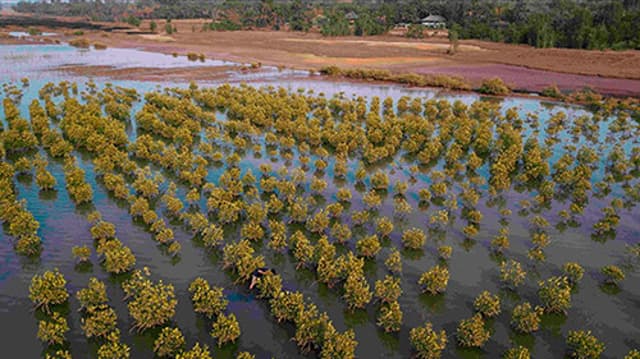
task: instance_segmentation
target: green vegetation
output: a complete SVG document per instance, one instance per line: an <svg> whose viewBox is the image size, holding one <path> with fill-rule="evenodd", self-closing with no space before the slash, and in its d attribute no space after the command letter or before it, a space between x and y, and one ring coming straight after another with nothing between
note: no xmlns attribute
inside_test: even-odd
<svg viewBox="0 0 640 359"><path fill-rule="evenodd" d="M67 301L69 295L66 289L66 281L63 275L56 269L53 271L47 271L40 275L33 275L29 289L29 297L35 306L36 309L42 309L48 313L52 312L50 306L53 305L61 304Z"/></svg>
<svg viewBox="0 0 640 359"><path fill-rule="evenodd" d="M569 348L570 355L572 358L585 359L596 359L600 357L605 348L604 344L591 334L591 331L581 331L569 331L567 338L567 344Z"/></svg>
<svg viewBox="0 0 640 359"><path fill-rule="evenodd" d="M159 357L210 358L208 348L198 345L187 351L186 328L176 328L177 294L188 291L197 319L226 351L234 351L241 331L223 290L194 275L188 289L153 279L146 268L135 268L138 261L129 247L128 225L135 226L136 237L148 236L148 246L177 269L182 267L181 248L199 251L233 287L248 286L256 268L287 268L285 275L263 275L251 289L256 299L263 300L275 320L286 325L302 354L310 351L321 358L353 358L358 344L353 330L337 331L328 312L323 312L305 295L328 294L348 308L344 318L347 325L375 324L383 337L400 335L415 304L437 314L453 295L445 293L451 279L459 289L459 257L488 248L491 281L498 279L510 289L490 292L481 287L472 303L475 315L459 322L456 338L460 347L483 348L489 339L494 318L507 314L514 333L533 333L553 323L555 313L571 314L571 295L585 295L576 285L584 275L584 268L570 261L560 268L542 261L551 244L564 240L555 232L585 230L597 235L614 235L617 226L624 227L635 202L640 153L632 144L638 127L628 111L635 103L597 99L594 116L568 116L558 110L541 122L535 113L523 116L515 109L504 109L496 99L471 103L434 98L368 99L318 95L303 91L292 93L284 89L223 85L211 89L194 85L144 94L112 85L101 88L63 83L46 85L29 107L30 121L21 121L20 103L12 97L3 102L7 128L0 136L2 149L11 148L0 160L0 215L5 233L18 253L38 253L40 225L29 210L33 196L26 195L32 175L49 166L59 180L64 170L64 185L53 185L75 203L76 218L86 217L84 239L71 252L80 262L92 257L93 246L105 283L92 277L67 306L66 279L57 271L34 276L30 292L42 329L41 338L56 351L64 340L65 326L78 329L96 345L99 358L128 357L129 349L119 337L118 314L130 315L131 332L144 332ZM411 330L408 338L418 358L440 357L447 343L447 336L427 325ZM114 212L101 213L105 192L132 221L116 231ZM627 262L615 262L602 273L617 281L635 261L633 245ZM122 305L110 306L107 291L121 285L128 313L116 313ZM603 200L605 205L595 227L587 214ZM528 278L540 280L534 307ZM513 346L505 356L526 357L528 351ZM79 308L68 324L58 314ZM91 265L77 265L71 269L81 273ZM617 139L620 145L604 146L607 139ZM532 249L527 256L520 252L523 245ZM604 175L595 184L591 181L596 173ZM415 295L416 283L426 295ZM290 290L297 285L306 287L304 291ZM514 190L521 201L511 201ZM135 127L135 139L126 127ZM135 107L135 122L128 122Z"/></svg>
<svg viewBox="0 0 640 359"><path fill-rule="evenodd" d="M436 359L441 357L441 353L445 349L447 342L446 332L442 329L439 333L433 330L431 323L426 323L424 326L411 329L410 334L410 341L417 354L418 357L422 359Z"/></svg>
<svg viewBox="0 0 640 359"><path fill-rule="evenodd" d="M458 324L456 336L459 345L463 347L474 347L481 348L489 340L491 333L484 328L485 324L482 317L479 313L468 319L464 319Z"/></svg>

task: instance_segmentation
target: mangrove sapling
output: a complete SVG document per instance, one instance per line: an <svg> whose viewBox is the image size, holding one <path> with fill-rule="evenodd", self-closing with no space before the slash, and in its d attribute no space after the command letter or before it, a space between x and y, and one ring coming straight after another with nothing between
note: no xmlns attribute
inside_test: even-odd
<svg viewBox="0 0 640 359"><path fill-rule="evenodd" d="M73 247L72 248L72 254L78 263L86 263L90 261L91 251L91 249L87 246L75 246Z"/></svg>
<svg viewBox="0 0 640 359"><path fill-rule="evenodd" d="M376 321L376 325L381 328L386 332L399 332L402 324L403 317L403 313L398 302L399 301L393 301L384 303L380 306L378 314Z"/></svg>
<svg viewBox="0 0 640 359"><path fill-rule="evenodd" d="M639 359L640 357L640 350L636 349L632 349L624 358L625 359Z"/></svg>
<svg viewBox="0 0 640 359"><path fill-rule="evenodd" d="M183 351L185 347L186 342L184 336L179 328L164 327L154 342L154 346L153 350L155 354L159 357L174 357Z"/></svg>
<svg viewBox="0 0 640 359"><path fill-rule="evenodd" d="M522 268L521 264L514 260L510 260L502 263L500 269L500 277L502 282L509 287L513 289L517 288L525 279L527 274Z"/></svg>
<svg viewBox="0 0 640 359"><path fill-rule="evenodd" d="M389 270L391 273L396 274L401 274L402 272L402 259L400 253L397 249L393 248L385 261L385 265L388 271Z"/></svg>
<svg viewBox="0 0 640 359"><path fill-rule="evenodd" d="M404 247L411 249L421 249L424 245L426 241L426 235L421 229L417 228L410 228L412 229L405 230L402 235L402 242Z"/></svg>
<svg viewBox="0 0 640 359"><path fill-rule="evenodd" d="M196 342L194 346L190 350L181 352L174 357L177 359L212 359L208 346L204 345L200 346L200 344Z"/></svg>
<svg viewBox="0 0 640 359"><path fill-rule="evenodd" d="M567 278L565 277L551 277L544 281L538 281L539 288L538 293L539 298L546 313L561 313L565 314L571 305L571 287Z"/></svg>
<svg viewBox="0 0 640 359"><path fill-rule="evenodd" d="M211 337L218 339L217 340L219 348L229 342L234 342L240 335L240 329L239 324L234 314L227 315L220 313L212 325Z"/></svg>
<svg viewBox="0 0 640 359"><path fill-rule="evenodd" d="M402 293L402 289L400 285L400 278L388 275L382 280L376 280L374 288L374 297L382 303L390 303L398 300L398 299Z"/></svg>
<svg viewBox="0 0 640 359"><path fill-rule="evenodd" d="M62 316L55 311L51 317L40 321L38 327L38 331L37 335L40 340L50 345L60 345L64 343L66 334L69 330L66 318Z"/></svg>
<svg viewBox="0 0 640 359"><path fill-rule="evenodd" d="M304 299L302 293L298 292L285 291L281 291L278 295L269 301L272 313L278 322L288 321L291 322L296 318L297 313L304 308Z"/></svg>
<svg viewBox="0 0 640 359"><path fill-rule="evenodd" d="M583 359L596 359L600 357L605 348L604 344L591 334L591 331L578 330L580 331L569 331L567 338L567 345L569 348L569 354L572 358Z"/></svg>
<svg viewBox="0 0 640 359"><path fill-rule="evenodd" d="M373 234L373 235L365 237L356 242L356 249L359 255L365 257L370 258L374 257L380 251L381 247L380 243L378 239L377 235Z"/></svg>
<svg viewBox="0 0 640 359"><path fill-rule="evenodd" d="M120 342L120 336L118 331L112 331L108 336L106 342L99 347L97 354L99 359L111 359L115 358L124 359L128 359L130 356L130 348L125 344Z"/></svg>
<svg viewBox="0 0 640 359"><path fill-rule="evenodd" d="M98 338L107 339L109 335L117 329L117 315L114 309L105 304L98 305L92 306L86 310L85 315L81 319L81 326L87 338Z"/></svg>
<svg viewBox="0 0 640 359"><path fill-rule="evenodd" d="M418 283L421 287L423 292L428 293L431 295L436 295L442 293L446 290L448 284L449 278L449 271L445 266L436 265L428 271L423 273L419 279Z"/></svg>
<svg viewBox="0 0 640 359"><path fill-rule="evenodd" d="M436 332L432 327L432 323L427 323L423 326L411 329L410 334L410 341L412 346L415 350L418 358L425 359L437 359L441 357L442 352L445 348L448 342L446 332L443 330Z"/></svg>
<svg viewBox="0 0 640 359"><path fill-rule="evenodd" d="M53 271L47 271L40 275L37 274L33 276L29 290L29 297L35 306L36 310L41 308L47 313L51 313L50 306L53 305L64 304L68 299L69 295L66 289L66 281L63 275L56 269Z"/></svg>
<svg viewBox="0 0 640 359"><path fill-rule="evenodd" d="M501 312L500 303L500 298L496 295L492 295L489 291L484 291L477 296L474 302L474 309L479 313L485 318L489 318L497 316Z"/></svg>
<svg viewBox="0 0 640 359"><path fill-rule="evenodd" d="M601 272L605 277L605 283L609 284L618 285L621 281L625 279L625 275L623 271L617 266L613 265L608 265L601 268Z"/></svg>
<svg viewBox="0 0 640 359"><path fill-rule="evenodd" d="M511 348L506 351L503 356L503 359L530 359L530 354L529 349L520 345Z"/></svg>
<svg viewBox="0 0 640 359"><path fill-rule="evenodd" d="M154 284L147 276L143 276L140 271L136 271L131 279L124 282L122 286L130 300L127 305L129 310L129 314L133 318L134 323L131 329L141 333L147 329L165 324L172 319L175 313L176 300L173 286L170 284L164 284L161 280Z"/></svg>
<svg viewBox="0 0 640 359"><path fill-rule="evenodd" d="M89 282L86 288L81 289L76 292L76 297L80 303L80 310L87 310L93 307L98 306L102 304L106 304L108 300L106 292L106 288L104 282L101 281L94 277L89 279Z"/></svg>
<svg viewBox="0 0 640 359"><path fill-rule="evenodd" d="M572 286L576 285L580 282L583 277L584 273L584 269L578 263L574 262L568 262L563 265L563 270L564 274L567 278Z"/></svg>
<svg viewBox="0 0 640 359"><path fill-rule="evenodd" d="M209 283L202 278L197 278L189 285L189 290L194 307L194 312L203 314L208 318L215 317L224 311L228 305L228 301L224 295L222 288L216 287L210 287Z"/></svg>
<svg viewBox="0 0 640 359"><path fill-rule="evenodd" d="M349 272L344 286L344 293L343 297L347 303L350 310L363 309L370 301L373 295L370 290L369 286L363 274L356 272Z"/></svg>
<svg viewBox="0 0 640 359"><path fill-rule="evenodd" d="M463 347L472 347L481 348L489 339L491 335L489 331L484 328L485 324L480 313L478 313L468 319L462 319L458 325L456 337L459 345Z"/></svg>
<svg viewBox="0 0 640 359"><path fill-rule="evenodd" d="M527 334L538 330L541 322L541 317L544 312L544 308L537 306L534 309L529 302L525 302L514 307L511 319L511 326L517 331L521 333Z"/></svg>
<svg viewBox="0 0 640 359"><path fill-rule="evenodd" d="M355 351L358 343L355 339L355 335L354 331L350 329L342 333L337 332L333 325L329 322L322 335L322 340L323 344L320 353L320 359L346 359L355 357Z"/></svg>

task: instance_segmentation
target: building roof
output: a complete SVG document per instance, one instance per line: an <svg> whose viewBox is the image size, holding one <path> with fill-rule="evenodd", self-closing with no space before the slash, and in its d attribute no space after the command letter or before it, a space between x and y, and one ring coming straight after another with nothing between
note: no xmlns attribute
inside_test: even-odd
<svg viewBox="0 0 640 359"><path fill-rule="evenodd" d="M421 22L432 22L436 23L441 22L446 22L446 19L443 17L439 15L429 15L421 20Z"/></svg>

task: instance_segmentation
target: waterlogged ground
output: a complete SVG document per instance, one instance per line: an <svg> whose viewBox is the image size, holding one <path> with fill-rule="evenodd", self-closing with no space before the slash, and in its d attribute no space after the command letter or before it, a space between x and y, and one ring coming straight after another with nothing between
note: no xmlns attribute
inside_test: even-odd
<svg viewBox="0 0 640 359"><path fill-rule="evenodd" d="M446 228L446 234L436 243L430 233L423 251L417 253L403 251L402 295L399 300L404 316L402 328L398 334L386 334L375 326L378 304L370 303L366 310L349 312L338 288L330 289L316 281L314 271L295 269L295 260L288 254L275 254L267 248L267 238L255 247L282 276L285 289L298 290L327 313L340 332L353 327L359 344L356 353L359 358L408 358L412 352L408 338L410 329L431 322L436 330L446 329L449 341L443 357L494 358L516 343L530 348L533 358L563 357L566 349L565 340L568 330L589 329L607 345L603 358L621 358L632 349L640 347L640 276L637 266L626 253L626 245L636 245L640 236L640 215L636 206L621 209L615 240L598 242L591 239L592 227L613 198L625 196L620 186L614 185L610 194L604 198L591 197L578 227L556 225L562 219L556 214L568 204L553 200L551 209L541 213L553 225L547 230L552 242L545 250L547 262L536 264L526 256L530 244L530 212L522 211L520 200L533 200L530 193L510 190L503 194L505 207L514 211L509 220L511 246L505 255L524 264L529 276L516 292L504 289L499 280L498 256L492 253L489 244L500 228L498 207L483 197L476 207L484 214L478 235L471 241L461 231L467 222L459 218ZM157 244L141 222L131 220L127 204L113 199L96 179L91 157L88 153L74 152L94 192L93 205L76 207L67 193L61 162L50 159L48 169L58 181L54 192L41 193L31 176L17 176L16 181L19 196L40 223L39 235L43 240L43 250L39 259L29 259L17 255L6 232L0 231L0 346L4 352L25 358L37 358L46 349L36 338L38 315L33 315L28 289L32 275L57 267L66 277L71 295L67 311L71 330L67 336L73 357L95 357L97 344L86 340L80 326L79 304L73 295L94 276L106 282L111 305L118 312L118 324L134 358L151 357L155 330L139 335L128 333L131 324L118 279L107 274L93 255L91 265L76 266L71 255L71 247L78 244L93 247L86 215L97 208L104 219L116 225L118 237L137 256L136 268L149 267L154 280L161 279L174 285L178 301L174 322L184 333L189 347L196 341L208 344L215 358L231 358L239 351L248 351L260 358L303 358L293 340L294 326L278 324L272 317L267 303L259 299L243 285L235 285L230 276L222 270L220 254L208 251L196 241L182 223L166 218L182 248L178 258L172 258ZM81 51L61 45L21 45L0 47L0 82L16 82L23 77L31 78L31 85L24 88L20 108L22 115L28 119L28 106L45 82L65 79L65 75L52 69L59 65L74 63L129 67L148 64L146 58L133 50ZM418 173L412 183L411 164L402 156L397 156L393 161L367 169L369 174L381 169L389 174L391 185L401 180L410 183L406 198L415 211L404 217L394 216L392 190L385 197L378 215L394 219L395 230L375 260L366 261L365 272L370 285L387 274L383 262L392 247L401 248L400 235L405 228L418 227L426 230L429 218L439 206L420 207L417 191L431 184L429 174ZM572 306L567 316L544 315L541 330L531 335L518 335L509 327L510 311L524 300L537 304L537 281L561 273L563 264L570 261L579 262L585 269L585 276L572 295ZM228 310L237 316L242 332L238 343L218 349L209 334L210 325L194 313L187 289L190 282L199 276L224 289L230 304ZM254 85L281 85L293 91L303 87L330 96L342 93L344 97L360 96L398 99L403 96L426 98L437 97L469 103L479 98L472 95L443 95L433 91L387 86L328 82L284 77L266 80L252 79ZM504 313L488 323L493 335L482 351L461 349L454 344L457 322L473 315L473 299L484 289L500 295ZM421 294L417 282L420 275L438 262L437 245L452 245L453 253L448 265L451 277L446 292L437 296ZM344 217L348 224L351 212L363 209L362 198L365 193L355 179L358 159L350 159L347 180L333 180L333 158L323 177L329 184L317 206L335 202L338 185L349 188L354 195ZM590 114L586 110L527 99L506 98L500 101L503 111L515 107L523 120L529 113L537 115L541 124L561 110L571 118ZM285 165L290 169L300 166L298 152L290 162L269 156L263 147L259 155L246 151L240 164L243 174L250 168L257 177L260 163L270 163L275 171ZM627 278L616 288L602 285L601 266L615 264L625 268ZM189 85L95 79L100 88L107 81L144 92L166 85L185 87ZM206 181L216 183L226 167L211 165ZM604 146L603 155L615 140L608 140L607 123L601 125L600 144ZM167 56L158 66L186 66L187 62ZM373 231L370 226L352 228L356 239ZM138 134L133 116L127 131L132 142ZM238 240L240 230L226 227L227 240ZM637 143L637 127L634 138L625 142L627 154ZM594 183L604 177L604 165L592 175ZM178 193L183 201L187 188L179 185ZM567 143L573 140L564 132L561 138ZM563 154L559 151L552 156L552 163ZM138 102L132 110L136 113L142 106ZM312 169L307 172L307 181L314 175ZM198 209L206 211L204 199ZM224 121L225 115L219 112L217 118ZM487 168L478 172L488 177ZM73 78L82 83L86 78Z"/></svg>

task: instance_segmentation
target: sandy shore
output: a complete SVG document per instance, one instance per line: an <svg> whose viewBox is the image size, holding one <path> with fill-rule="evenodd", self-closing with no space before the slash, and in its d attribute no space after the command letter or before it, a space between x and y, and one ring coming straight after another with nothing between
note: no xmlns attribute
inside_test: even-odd
<svg viewBox="0 0 640 359"><path fill-rule="evenodd" d="M503 44L472 40L461 41L456 55L447 55L448 41L440 37L415 40L397 36L349 37L327 38L315 33L304 33L265 31L202 32L202 20L173 20L178 32L170 35L166 34L134 33L130 31L111 31L87 30L83 36L111 47L136 48L159 53L183 55L189 53L204 54L207 58L245 63L255 63L306 70L317 70L328 65L334 65L344 68L373 68L386 69L396 73L441 73L463 77L474 86L478 86L484 78L501 77L516 90L537 92L554 83L564 91L580 90L587 87L603 94L640 97L640 51L594 51L563 49L537 49L527 46ZM64 28L49 29L62 34L58 38L63 41L73 38ZM199 79L203 74L196 71L190 76L187 72L180 74L180 78ZM159 73L148 74L149 70L135 72L133 76L156 77ZM158 21L158 29L164 29L164 21ZM139 29L148 29L150 25L146 21ZM105 69L94 69L100 73L105 73ZM89 69L79 71L93 71Z"/></svg>

